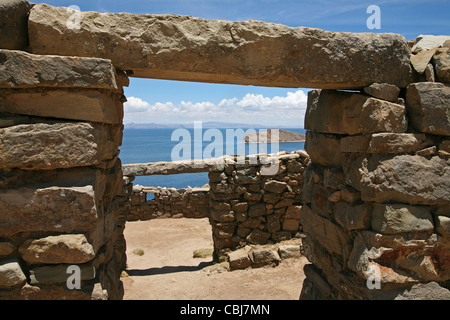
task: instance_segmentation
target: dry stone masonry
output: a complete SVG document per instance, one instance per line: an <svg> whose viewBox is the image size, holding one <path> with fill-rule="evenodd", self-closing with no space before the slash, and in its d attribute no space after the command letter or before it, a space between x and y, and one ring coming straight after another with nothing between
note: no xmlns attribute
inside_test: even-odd
<svg viewBox="0 0 450 320"><path fill-rule="evenodd" d="M5 299L121 299L123 291L119 276L124 267L125 251L123 231L126 216L119 211L119 197L122 185L122 168L118 156L122 138L122 116L123 90L116 70L109 60L92 58L42 56L19 51L0 49L0 58L0 283L0 298ZM72 265L80 266L81 284L80 290L69 290L67 285L68 269Z"/></svg>
<svg viewBox="0 0 450 320"><path fill-rule="evenodd" d="M165 163L122 168L118 149L122 141L123 87L128 85L128 76L221 83L316 89L309 93L305 122L307 154L302 152L274 155L278 170L270 175L261 174L267 168L259 156L247 157L248 163L239 162L232 155L223 166L208 164L192 172L209 171L208 216L212 225L216 259L225 256L234 263L277 261L282 248L261 251L252 246L291 238L303 230L302 251L311 263L307 265L301 299L450 299L450 91L450 37L421 35L411 42L396 34L343 33L254 21L237 22L206 20L187 16L116 13L78 12L80 25L68 27L67 22L75 12L43 4L33 4L25 0L0 0L0 299L121 299L124 294L119 275L126 265L124 230L127 217L134 204L133 176L138 174L177 173ZM175 210L177 191L170 190L170 196L161 190L153 205L155 210ZM73 266L79 269L80 289L72 289L67 280Z"/></svg>
<svg viewBox="0 0 450 320"><path fill-rule="evenodd" d="M450 154L448 149L450 132L450 89L443 71L435 79L443 82L432 82L414 66L417 78L428 82L415 82L401 89L391 84L374 84L359 92L344 92L333 90L314 90L309 93L305 125L308 130L305 148L311 158L311 164L307 167L304 189L305 204L300 213L300 221L306 236L303 242L304 251L311 264L305 268L306 279L302 291L301 299L399 299L410 298L433 299L449 299L450 261L449 223L450 219ZM447 48L434 48L427 58L427 64L436 54L437 60ZM438 70L446 63L433 63L430 68ZM410 61L419 60L414 54Z"/></svg>

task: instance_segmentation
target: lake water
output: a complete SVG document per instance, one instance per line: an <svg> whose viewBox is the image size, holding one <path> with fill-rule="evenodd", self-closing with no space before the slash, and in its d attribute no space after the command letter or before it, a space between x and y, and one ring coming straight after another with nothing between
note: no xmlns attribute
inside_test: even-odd
<svg viewBox="0 0 450 320"><path fill-rule="evenodd" d="M189 129L125 129L122 146L120 148L120 158L123 164L141 163L178 160L186 158L191 159L198 159L199 154L206 158L215 157L227 154L252 154L261 152L272 153L270 142L266 145L245 144L235 137L234 141L230 138L232 135L248 131L245 128L240 131L233 129L203 129L201 135L199 130ZM139 184L145 186L155 186L180 188L184 188L188 186L195 187L200 187L208 183L208 173L188 173L190 174L167 175L159 175L138 177L134 180L134 184ZM304 142L290 142L288 143L278 143L278 150L289 152L299 150L304 150ZM305 133L305 129L285 129L294 132Z"/></svg>

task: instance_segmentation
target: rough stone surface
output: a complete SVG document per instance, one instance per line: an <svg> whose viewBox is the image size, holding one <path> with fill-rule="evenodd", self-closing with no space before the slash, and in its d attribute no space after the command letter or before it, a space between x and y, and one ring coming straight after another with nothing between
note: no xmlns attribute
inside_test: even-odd
<svg viewBox="0 0 450 320"><path fill-rule="evenodd" d="M376 82L393 84L404 88L411 80L411 68L409 62L409 49L405 40L401 35L366 33L338 33L303 27L294 28L276 24L256 21L234 22L173 15L139 15L124 13L81 12L80 16L81 22L79 30L66 28L66 22L72 13L63 8L57 8L40 3L31 10L29 22L30 45L33 53L97 57L111 59L114 65L123 70L133 70L133 76L177 80L285 87L339 88L361 88ZM377 68L373 67L373 61L384 61Z"/></svg>
<svg viewBox="0 0 450 320"><path fill-rule="evenodd" d="M417 73L422 74L424 73L429 63L435 54L436 48L431 49L427 50L414 55L411 55L411 63Z"/></svg>
<svg viewBox="0 0 450 320"><path fill-rule="evenodd" d="M405 290L405 292L397 296L394 300L450 300L450 290L442 287L436 282L431 282L427 283L422 283L413 285L410 290Z"/></svg>
<svg viewBox="0 0 450 320"><path fill-rule="evenodd" d="M34 4L31 3L25 0L2 0L0 3L0 14L1 18L0 23L0 48L6 49L23 50L27 49L28 45L28 31L27 27L28 13Z"/></svg>
<svg viewBox="0 0 450 320"><path fill-rule="evenodd" d="M83 234L65 234L64 235L52 236L36 239L27 240L19 249L23 259L30 264L53 264L64 263L79 264L87 262L95 257L94 249Z"/></svg>
<svg viewBox="0 0 450 320"><path fill-rule="evenodd" d="M0 139L2 143L0 147L0 168L20 168L30 170L44 170L85 166L100 165L103 160L110 160L114 158L120 143L121 135L113 132L119 132L122 127L112 130L105 125L79 122L73 123L42 123L18 125L6 128L0 130Z"/></svg>
<svg viewBox="0 0 450 320"><path fill-rule="evenodd" d="M408 116L412 126L416 131L439 135L450 136L450 104L447 102L450 101L450 88L441 83L421 82L409 85L407 89L406 101L408 109Z"/></svg>
<svg viewBox="0 0 450 320"><path fill-rule="evenodd" d="M343 160L343 156L340 150L340 139L336 136L307 131L305 136L307 137L305 145L305 149L310 156L313 162L323 165L336 166L340 166Z"/></svg>
<svg viewBox="0 0 450 320"><path fill-rule="evenodd" d="M361 94L341 91L327 90L313 90L308 93L308 105L305 117L305 129L323 133L344 134L352 135L368 133L385 132L405 132L407 128L407 121L405 115L405 107L399 104L394 103L378 99Z"/></svg>
<svg viewBox="0 0 450 320"><path fill-rule="evenodd" d="M0 214L0 237L7 237L22 232L71 232L83 230L93 230L98 219L99 209L99 202L102 195L102 186L104 182L104 178L98 170L85 169L72 171L69 176L63 175L58 179L68 179L63 183L59 180L50 180L43 183L20 186L9 189L0 189L0 206L2 210Z"/></svg>
<svg viewBox="0 0 450 320"><path fill-rule="evenodd" d="M385 83L374 83L369 86L364 88L364 92L369 95L379 99L386 100L392 102L397 102L398 96L400 92L400 89L394 85L389 84Z"/></svg>
<svg viewBox="0 0 450 320"><path fill-rule="evenodd" d="M383 203L393 202L402 203L431 205L440 204L450 204L450 195L448 191L450 187L450 167L447 161L436 156L429 159L420 156L406 155L390 156L374 155L366 157L360 157L351 164L348 172L347 181L355 188L360 191L362 200Z"/></svg>
<svg viewBox="0 0 450 320"><path fill-rule="evenodd" d="M41 87L66 87L99 88L117 90L117 86L114 68L109 60L95 58L67 57L40 55L36 55L21 51L0 49L0 88L18 88Z"/></svg>
<svg viewBox="0 0 450 320"><path fill-rule="evenodd" d="M62 283L66 283L68 279L72 273L67 272L69 265L65 264L59 264L53 266L49 265L33 268L30 271L30 284L39 284ZM90 280L95 277L96 271L93 265L89 263L79 265L80 269L80 280Z"/></svg>
<svg viewBox="0 0 450 320"><path fill-rule="evenodd" d="M81 91L65 90L54 89L43 92L26 92L10 90L5 90L0 93L0 112L5 112L25 115L86 121L97 122L112 124L121 124L123 116L123 108L122 103L117 96L101 92L97 90L90 90L86 89Z"/></svg>
<svg viewBox="0 0 450 320"><path fill-rule="evenodd" d="M23 272L17 259L9 259L0 261L0 288L8 288L21 285L26 282L26 277Z"/></svg>
<svg viewBox="0 0 450 320"><path fill-rule="evenodd" d="M430 212L426 208L401 204L374 204L371 225L373 230L385 234L395 234L405 232L412 232L419 231L432 232L434 227L433 224L433 219Z"/></svg>
<svg viewBox="0 0 450 320"><path fill-rule="evenodd" d="M450 48L438 48L435 53L433 57L433 62L438 82L450 83Z"/></svg>
<svg viewBox="0 0 450 320"><path fill-rule="evenodd" d="M415 41L415 42L412 48L412 52L415 54L419 53L419 52L428 50L434 48L442 47L444 45L446 41L450 40L450 36L446 35L419 35Z"/></svg>
<svg viewBox="0 0 450 320"><path fill-rule="evenodd" d="M335 224L329 220L322 217L312 211L308 205L302 206L300 223L303 225L303 231L328 250L329 252L334 253L341 255L343 254L343 250L346 244L349 240L347 235Z"/></svg>

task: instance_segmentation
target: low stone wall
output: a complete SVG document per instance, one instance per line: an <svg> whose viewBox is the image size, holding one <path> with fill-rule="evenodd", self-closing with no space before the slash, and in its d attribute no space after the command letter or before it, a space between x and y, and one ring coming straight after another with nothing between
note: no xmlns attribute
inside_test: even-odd
<svg viewBox="0 0 450 320"><path fill-rule="evenodd" d="M289 153L281 153L268 157L258 155L245 157L245 162L235 157L226 161L224 165L211 168L209 173L210 195L210 220L213 230L213 237L216 256L220 256L231 250L250 244L262 244L290 239L301 230L300 219L300 214L305 167L309 162L309 157L304 151ZM270 168L266 165L270 163Z"/></svg>
<svg viewBox="0 0 450 320"><path fill-rule="evenodd" d="M122 113L123 91L119 73L108 60L89 58L38 56L19 51L0 50L0 273L0 299L121 299L124 294L119 275L125 266L125 247L123 235L125 212L120 210L122 179L121 161L118 157L122 136ZM68 283L73 272L73 282Z"/></svg>
<svg viewBox="0 0 450 320"><path fill-rule="evenodd" d="M180 189L170 188L160 188L146 187L135 185L132 189L130 200L131 207L127 217L127 221L146 220L161 218L179 218L183 217L190 218L204 218L208 216L209 212L209 187ZM147 194L154 194L154 199L147 200Z"/></svg>

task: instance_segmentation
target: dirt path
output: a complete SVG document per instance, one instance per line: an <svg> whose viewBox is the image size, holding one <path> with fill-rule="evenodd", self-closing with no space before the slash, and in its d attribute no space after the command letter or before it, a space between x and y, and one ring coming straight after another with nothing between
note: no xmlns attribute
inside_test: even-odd
<svg viewBox="0 0 450 320"><path fill-rule="evenodd" d="M303 267L307 262L306 258L284 260L276 267L266 267L254 269L238 270L228 272L218 265L212 265L212 257L204 258L193 258L193 251L197 249L212 248L211 227L207 219L182 219L163 219L133 222L127 222L125 230L125 236L127 244L127 272L129 276L122 278L125 291L124 300L269 300L298 300L304 278Z"/></svg>

